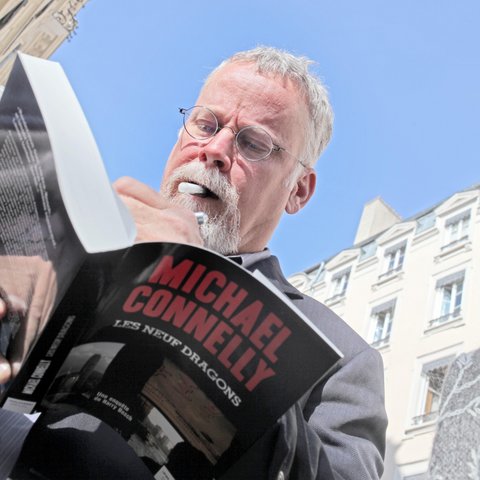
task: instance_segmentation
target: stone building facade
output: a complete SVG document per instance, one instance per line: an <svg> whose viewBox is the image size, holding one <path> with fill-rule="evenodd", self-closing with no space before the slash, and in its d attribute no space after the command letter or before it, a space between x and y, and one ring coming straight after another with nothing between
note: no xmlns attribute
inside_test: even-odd
<svg viewBox="0 0 480 480"><path fill-rule="evenodd" d="M353 246L314 266L289 278L293 285L329 306L380 352L384 360L386 387L386 404L389 417L386 464L383 480L415 480L426 479L435 431L443 383L448 367L460 354L478 349L480 343L480 184L456 193L447 199L409 219L403 220L378 197L365 206Z"/></svg>
<svg viewBox="0 0 480 480"><path fill-rule="evenodd" d="M42 58L48 58L60 45L63 41L73 36L78 25L76 14L89 0L0 0L0 85L4 85L8 77L16 52L18 51Z"/></svg>

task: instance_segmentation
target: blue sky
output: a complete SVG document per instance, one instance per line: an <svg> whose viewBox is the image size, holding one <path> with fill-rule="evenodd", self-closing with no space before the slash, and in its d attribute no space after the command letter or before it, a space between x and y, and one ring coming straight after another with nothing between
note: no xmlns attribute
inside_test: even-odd
<svg viewBox="0 0 480 480"><path fill-rule="evenodd" d="M277 0L230 2L215 0L209 2L144 0L129 2L110 0L90 0L78 15L79 27L72 40L63 44L52 57L62 64L79 98L96 138L111 180L129 174L158 189L162 170L181 123L176 107L193 105L203 80L210 70L223 59L236 51L265 43L308 56L317 62L314 70L327 83L336 117L333 140L317 165L318 181L316 195L300 214L284 217L270 245L288 274L305 269L352 245L364 203L380 195L404 219L480 181L479 139L480 135L480 1L408 0L386 2L382 0Z"/></svg>

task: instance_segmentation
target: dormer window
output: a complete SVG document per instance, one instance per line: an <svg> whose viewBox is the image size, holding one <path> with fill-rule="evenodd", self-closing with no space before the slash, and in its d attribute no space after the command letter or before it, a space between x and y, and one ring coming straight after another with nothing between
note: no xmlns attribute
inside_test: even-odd
<svg viewBox="0 0 480 480"><path fill-rule="evenodd" d="M470 219L470 210L467 210L451 217L446 220L445 225L445 239L444 246L441 248L446 248L463 241L467 240L468 238Z"/></svg>

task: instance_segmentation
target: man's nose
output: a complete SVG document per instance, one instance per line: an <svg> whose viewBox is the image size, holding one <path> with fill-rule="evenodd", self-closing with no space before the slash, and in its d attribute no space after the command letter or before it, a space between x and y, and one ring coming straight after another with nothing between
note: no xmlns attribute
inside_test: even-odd
<svg viewBox="0 0 480 480"><path fill-rule="evenodd" d="M199 159L206 162L208 166L215 166L221 171L225 172L230 170L232 163L234 151L235 136L235 132L232 128L225 126L216 133L206 144L202 146L199 155Z"/></svg>

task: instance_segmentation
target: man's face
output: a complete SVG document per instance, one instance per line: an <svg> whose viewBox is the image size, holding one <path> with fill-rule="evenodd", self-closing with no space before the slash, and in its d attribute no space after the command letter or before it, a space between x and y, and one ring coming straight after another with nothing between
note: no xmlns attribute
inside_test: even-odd
<svg viewBox="0 0 480 480"><path fill-rule="evenodd" d="M162 184L162 192L177 203L182 204L193 210L206 212L209 216L208 224L202 228L206 246L224 254L260 251L266 246L276 227L284 210L294 213L300 209L314 191L314 173L310 170L300 173L302 185L297 182L292 186L291 178L303 150L305 129L308 116L306 104L291 81L276 77L259 75L251 63L233 63L225 66L212 77L202 90L196 104L207 107L215 113L221 126L227 126L237 132L245 126L260 126L270 134L274 143L288 150L292 155L282 151L273 153L263 161L251 162L243 158L236 148L234 135L229 128L222 129L212 138L206 141L193 139L183 129L167 163ZM177 192L178 186L181 181L196 183L208 188L214 194L203 197ZM299 191L305 196L305 186L309 191L306 199L299 200Z"/></svg>

